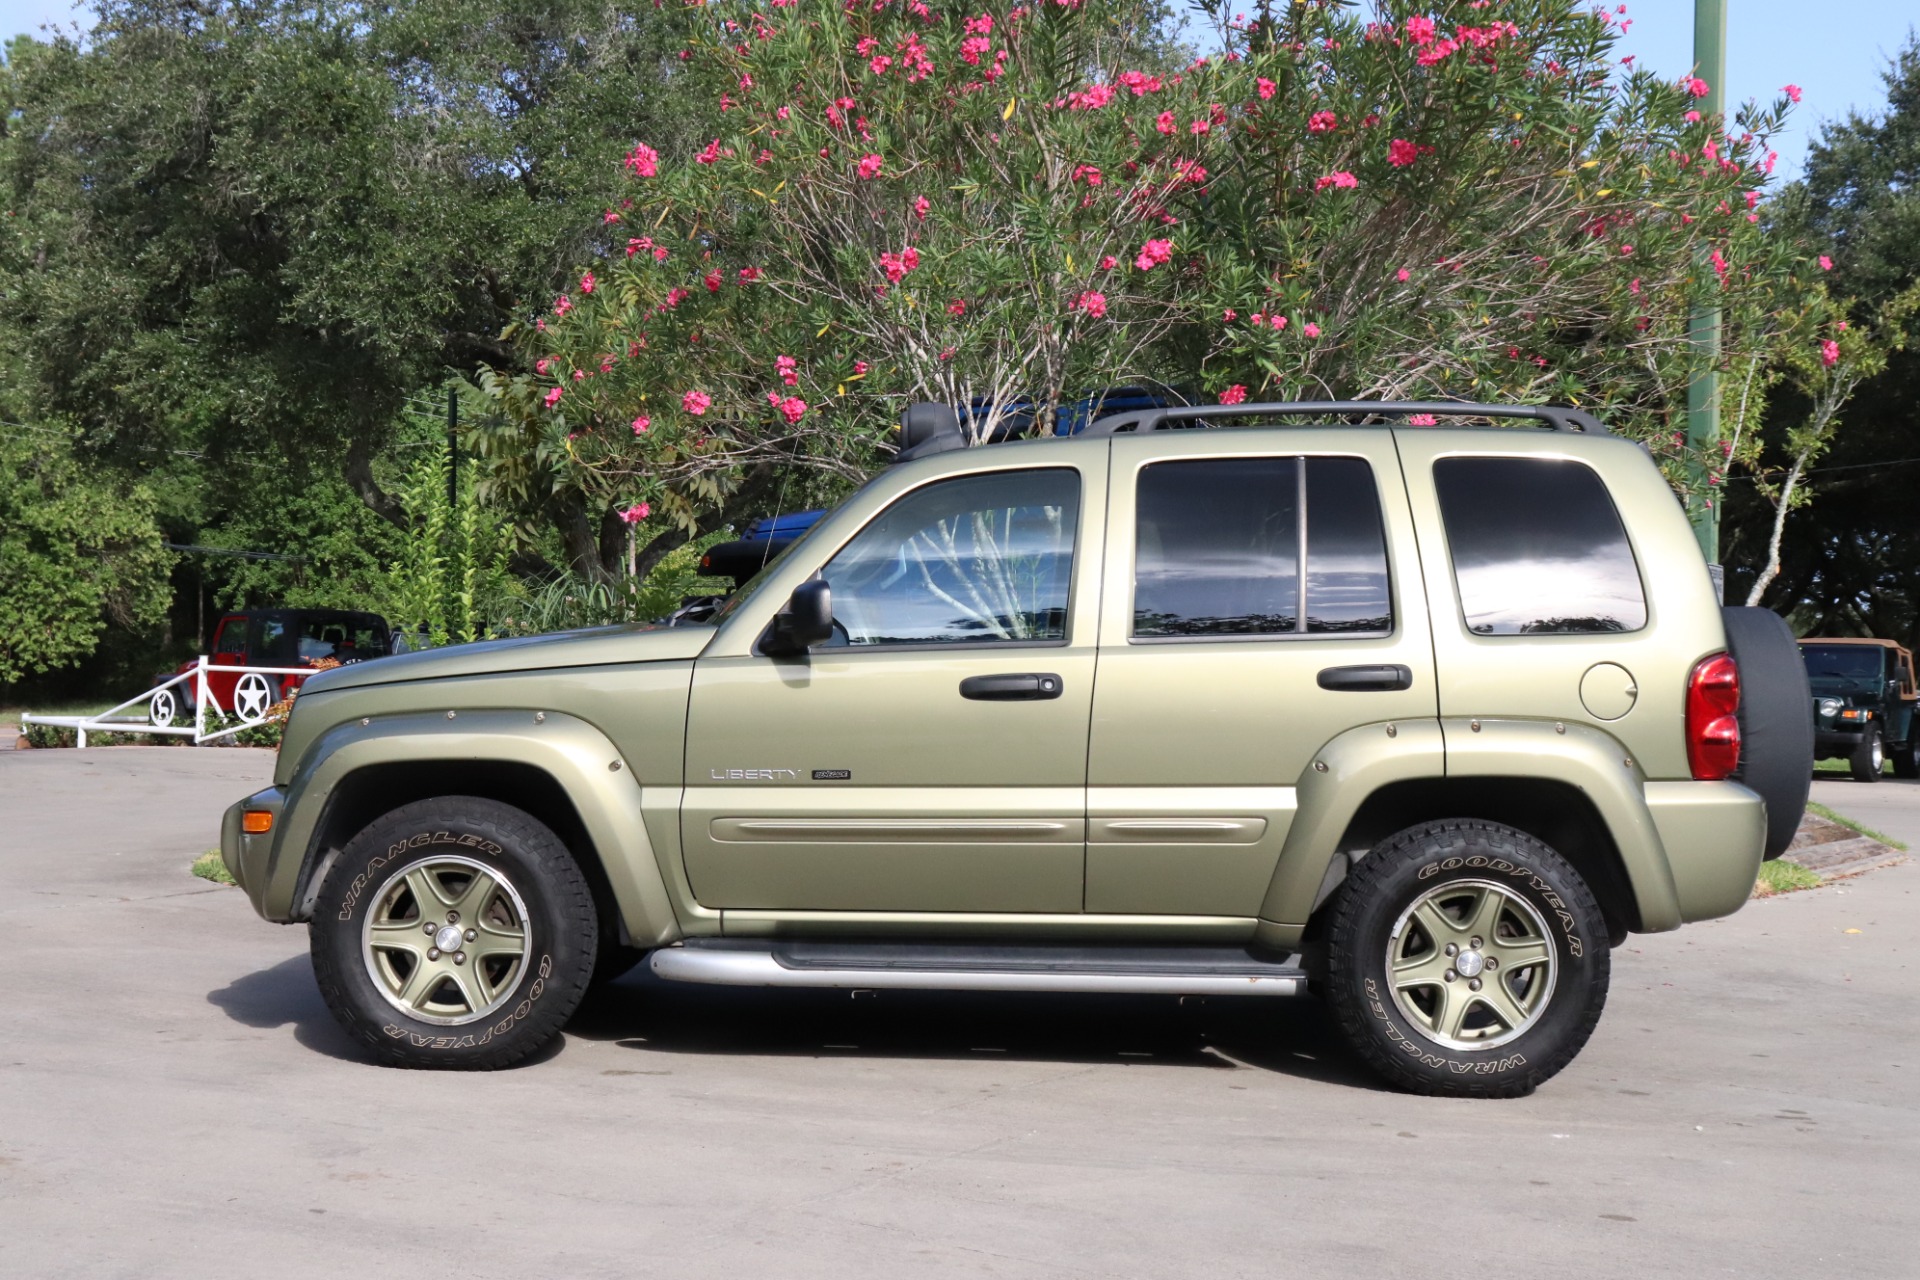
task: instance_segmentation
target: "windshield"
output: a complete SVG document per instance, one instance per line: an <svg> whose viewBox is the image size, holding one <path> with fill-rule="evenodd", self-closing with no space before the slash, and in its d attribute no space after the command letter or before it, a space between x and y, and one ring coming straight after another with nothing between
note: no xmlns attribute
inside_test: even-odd
<svg viewBox="0 0 1920 1280"><path fill-rule="evenodd" d="M1842 678L1877 682L1883 670L1883 650L1877 646L1855 645L1802 645L1802 655L1810 678Z"/></svg>

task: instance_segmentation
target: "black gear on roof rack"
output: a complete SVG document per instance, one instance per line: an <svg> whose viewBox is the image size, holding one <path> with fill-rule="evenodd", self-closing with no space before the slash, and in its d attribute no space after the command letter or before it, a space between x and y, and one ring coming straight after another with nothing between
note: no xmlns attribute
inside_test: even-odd
<svg viewBox="0 0 1920 1280"><path fill-rule="evenodd" d="M1197 420L1211 421L1226 417L1301 416L1329 417L1384 416L1403 417L1416 414L1533 420L1552 430L1597 435L1611 434L1597 418L1581 410L1562 406L1502 405L1449 401L1402 402L1398 401L1312 401L1155 408L1106 416L1085 427L1082 436L1102 436L1167 429L1171 424Z"/></svg>

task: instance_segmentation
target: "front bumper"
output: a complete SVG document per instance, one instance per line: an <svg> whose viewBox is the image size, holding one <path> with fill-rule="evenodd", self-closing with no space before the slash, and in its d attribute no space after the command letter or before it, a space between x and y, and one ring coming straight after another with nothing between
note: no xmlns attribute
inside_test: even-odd
<svg viewBox="0 0 1920 1280"><path fill-rule="evenodd" d="M1856 749L1864 738L1867 725L1863 723L1844 727L1816 727L1816 754L1823 756L1849 755Z"/></svg>
<svg viewBox="0 0 1920 1280"><path fill-rule="evenodd" d="M268 879L267 872L274 844L279 837L286 794L281 788L271 787L237 802L224 812L221 829L221 855L226 869L247 894L255 909L263 913L263 901ZM245 813L262 811L272 814L272 825L267 833L247 834L242 827Z"/></svg>

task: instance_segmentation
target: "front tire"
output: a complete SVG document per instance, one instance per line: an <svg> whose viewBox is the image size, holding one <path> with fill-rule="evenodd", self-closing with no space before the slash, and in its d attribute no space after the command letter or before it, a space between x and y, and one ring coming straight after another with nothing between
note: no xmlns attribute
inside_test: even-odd
<svg viewBox="0 0 1920 1280"><path fill-rule="evenodd" d="M330 871L316 902L310 934L312 960L322 996L343 1027L387 1066L493 1070L513 1064L552 1041L579 1004L594 967L597 932L596 913L588 883L561 840L529 814L496 801L458 795L417 802L388 813L354 837Z"/></svg>
<svg viewBox="0 0 1920 1280"><path fill-rule="evenodd" d="M1412 1092L1443 1096L1510 1097L1526 1095L1566 1066L1587 1042L1605 1005L1610 969L1607 928L1598 904L1579 874L1550 847L1518 830L1487 822L1452 820L1418 825L1388 839L1359 861L1338 890L1327 932L1327 995L1342 1033L1364 1061L1390 1082Z"/></svg>
<svg viewBox="0 0 1920 1280"><path fill-rule="evenodd" d="M1892 754L1893 767L1895 776L1904 779L1920 778L1920 734L1910 730L1909 740L1895 749Z"/></svg>
<svg viewBox="0 0 1920 1280"><path fill-rule="evenodd" d="M1880 781L1885 757L1884 741L1877 725L1868 728L1849 760L1851 776L1857 781L1871 783Z"/></svg>

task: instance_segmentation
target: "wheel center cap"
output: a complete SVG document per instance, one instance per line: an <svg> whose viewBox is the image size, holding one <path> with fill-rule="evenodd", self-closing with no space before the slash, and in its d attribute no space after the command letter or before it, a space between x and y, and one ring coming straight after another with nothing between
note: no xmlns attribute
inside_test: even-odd
<svg viewBox="0 0 1920 1280"><path fill-rule="evenodd" d="M442 952L451 952L459 950L463 935L462 931L457 925L447 924L439 929L435 935L434 945Z"/></svg>
<svg viewBox="0 0 1920 1280"><path fill-rule="evenodd" d="M1480 975L1484 968L1485 960L1481 952L1471 950L1463 950L1455 957L1454 966L1457 972L1463 977L1471 979Z"/></svg>

